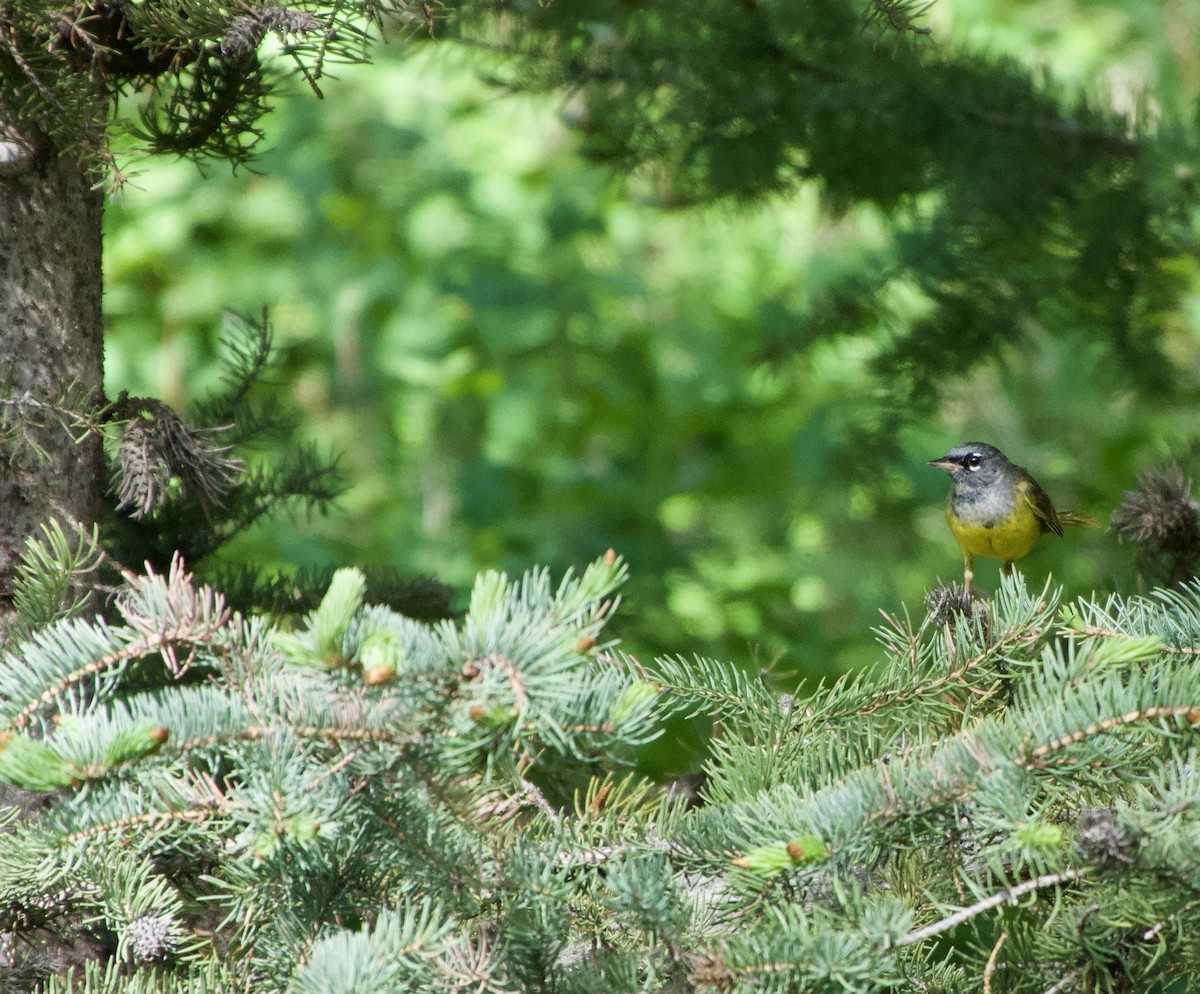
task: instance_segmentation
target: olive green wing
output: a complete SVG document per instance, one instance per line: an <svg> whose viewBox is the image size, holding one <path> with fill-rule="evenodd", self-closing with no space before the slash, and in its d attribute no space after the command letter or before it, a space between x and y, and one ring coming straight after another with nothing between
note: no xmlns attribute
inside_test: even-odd
<svg viewBox="0 0 1200 994"><path fill-rule="evenodd" d="M1021 498L1025 500L1036 516L1042 523L1045 530L1051 531L1059 537L1063 537L1063 527L1058 514L1049 497L1036 481L1030 477L1018 483L1017 488Z"/></svg>

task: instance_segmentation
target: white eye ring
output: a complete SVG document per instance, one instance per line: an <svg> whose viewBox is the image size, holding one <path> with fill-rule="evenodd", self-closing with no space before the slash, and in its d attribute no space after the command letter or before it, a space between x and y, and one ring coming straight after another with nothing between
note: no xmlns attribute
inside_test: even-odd
<svg viewBox="0 0 1200 994"><path fill-rule="evenodd" d="M966 468L970 471L974 472L979 470L982 464L982 459L980 455L976 453L973 453L967 457L966 464Z"/></svg>

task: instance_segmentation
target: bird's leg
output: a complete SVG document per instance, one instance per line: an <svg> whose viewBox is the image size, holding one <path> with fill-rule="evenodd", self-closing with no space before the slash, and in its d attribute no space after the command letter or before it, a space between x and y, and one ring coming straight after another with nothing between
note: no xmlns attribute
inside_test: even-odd
<svg viewBox="0 0 1200 994"><path fill-rule="evenodd" d="M1011 577L1013 570L1013 560L1005 560L1002 566L1002 574L1007 577Z"/></svg>
<svg viewBox="0 0 1200 994"><path fill-rule="evenodd" d="M973 577L973 556L969 553L964 553L964 593L969 593L971 584Z"/></svg>

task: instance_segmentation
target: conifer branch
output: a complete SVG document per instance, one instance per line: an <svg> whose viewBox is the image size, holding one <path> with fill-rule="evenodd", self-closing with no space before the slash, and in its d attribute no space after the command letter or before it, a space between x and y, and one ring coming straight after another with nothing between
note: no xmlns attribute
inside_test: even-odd
<svg viewBox="0 0 1200 994"><path fill-rule="evenodd" d="M915 25L915 20L924 14L933 6L934 0L871 0L869 15L880 20L895 30L926 36L932 34L932 28Z"/></svg>
<svg viewBox="0 0 1200 994"><path fill-rule="evenodd" d="M1083 970L1078 969L1069 972L1050 987L1045 990L1042 994L1062 994L1062 992L1070 990L1072 986L1078 982L1083 974Z"/></svg>
<svg viewBox="0 0 1200 994"><path fill-rule="evenodd" d="M991 981L996 968L1000 951L1008 937L1008 932L1002 931L990 953L985 966L983 976L983 994L992 994Z"/></svg>
<svg viewBox="0 0 1200 994"><path fill-rule="evenodd" d="M1091 737L1111 731L1115 729L1145 721L1162 721L1166 719L1182 720L1190 726L1200 725L1200 705L1182 705L1178 706L1152 706L1105 718L1077 731L1062 736L1027 751L1018 761L1021 765L1034 770L1045 765L1045 758L1055 752L1080 743Z"/></svg>
<svg viewBox="0 0 1200 994"><path fill-rule="evenodd" d="M230 426L196 429L189 426L168 406L150 398L132 398L124 393L110 409L111 417L122 424L122 439L114 461L115 477L113 487L119 511L126 511L136 520L146 517L167 500L169 483L176 478L188 494L207 509L221 506L241 475L242 461L228 456L231 447L214 444L213 437Z"/></svg>
<svg viewBox="0 0 1200 994"><path fill-rule="evenodd" d="M1137 489L1124 493L1121 505L1112 515L1112 530L1120 536L1132 540L1138 547L1138 562L1141 569L1169 587L1176 587L1195 577L1200 556L1200 505L1191 495L1191 483L1177 463L1173 462L1150 470L1139 476Z"/></svg>
<svg viewBox="0 0 1200 994"><path fill-rule="evenodd" d="M1054 887L1083 878L1086 874L1083 869L1069 869L1056 873L1048 873L1004 889L937 921L912 931L897 940L895 946L900 947L923 941L950 930L988 911L1006 904L1015 904L1022 896L1050 887Z"/></svg>
<svg viewBox="0 0 1200 994"><path fill-rule="evenodd" d="M225 628L230 616L221 598L208 589L197 591L177 558L165 579L150 571L118 598L117 606L130 627L123 631L110 631L120 646L60 674L38 694L11 714L6 727L10 733L22 729L46 706L61 699L85 682L119 670L130 662L153 653L159 653L177 675L187 670L187 662L179 664L178 651L209 645ZM57 628L69 640L78 623L66 621ZM11 679L23 679L19 672ZM16 658L11 649L8 657Z"/></svg>
<svg viewBox="0 0 1200 994"><path fill-rule="evenodd" d="M332 745L340 743L369 743L402 747L416 744L422 741L420 734L394 730L365 728L349 728L335 726L287 725L287 729L299 739L309 739ZM173 743L172 748L181 753L199 751L233 743L259 741L278 732L278 727L262 725L252 725L241 728L233 728L217 734L193 738Z"/></svg>
<svg viewBox="0 0 1200 994"><path fill-rule="evenodd" d="M176 810L144 813L90 826L67 836L63 840L66 845L76 845L108 834L123 834L135 829L164 829L175 823L200 824L222 811L226 802L214 800L209 802L200 802L188 808Z"/></svg>
<svg viewBox="0 0 1200 994"><path fill-rule="evenodd" d="M880 990L918 983L956 991L1004 980L1034 994L1063 979L1059 964L1078 962L1080 941L1140 979L1150 967L1124 951L1153 943L1154 969L1190 979L1193 837L1200 822L1200 769L1195 732L1200 673L1140 628L1184 630L1200 609L1200 589L1104 604L1116 637L1087 637L1074 622L1095 610L1075 603L1058 638L1046 639L1057 600L1007 579L991 605L991 626L1006 643L1002 670L983 662L961 677L964 702L906 697L856 712L905 674L947 673L984 653L983 632L954 621L954 649L931 621L910 635L893 632L878 684L846 681L812 691L799 709L779 703L758 678L711 661L660 660L647 669L598 644L625 567L614 557L555 587L541 570L512 582L498 573L480 576L463 619L427 625L366 603L365 577L342 570L312 612L292 628L238 618L189 586L185 572L143 577L122 594L123 625L63 620L39 629L14 666L0 668L0 702L13 711L80 666L154 634L220 618L194 647L192 664L113 668L94 692L64 691L43 705L58 710L0 748L0 774L35 785L46 802L0 846L0 911L11 900L13 928L55 928L78 908L110 927L130 961L201 972L213 946L240 950L234 972L270 991L309 991L383 994L400 983L432 990L465 977L497 991L542 986L607 993L617 973L638 990L653 976L681 978L700 988ZM630 768L631 750L680 708L721 717L701 792L690 800L639 779ZM985 945L931 941L993 914L996 931ZM37 905L69 880L73 897L48 918ZM974 689L999 681L1009 690L976 709ZM197 920L192 896L215 909ZM1054 909L1029 899L1053 890Z"/></svg>
<svg viewBox="0 0 1200 994"><path fill-rule="evenodd" d="M156 633L130 642L121 648L110 653L62 676L56 683L23 707L8 721L7 730L13 731L23 729L34 716L46 706L57 700L86 680L117 668L126 663L156 651L169 651L170 643L167 635Z"/></svg>
<svg viewBox="0 0 1200 994"><path fill-rule="evenodd" d="M1079 633L1089 637L1124 640L1130 640L1135 637L1110 627L1101 626L1092 624L1085 624L1077 629L1066 625L1059 630L1063 634L1074 634ZM1200 655L1200 647L1159 643L1159 651L1170 654L1187 656Z"/></svg>

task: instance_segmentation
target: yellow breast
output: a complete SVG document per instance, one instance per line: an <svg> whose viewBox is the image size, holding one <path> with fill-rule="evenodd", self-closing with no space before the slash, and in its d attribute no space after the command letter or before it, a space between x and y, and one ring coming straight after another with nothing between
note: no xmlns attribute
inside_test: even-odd
<svg viewBox="0 0 1200 994"><path fill-rule="evenodd" d="M948 502L946 510L947 522L960 548L964 553L994 557L1009 561L1021 558L1029 552L1043 533L1043 524L1024 500L1019 500L1012 514L990 526L965 523L953 513Z"/></svg>

